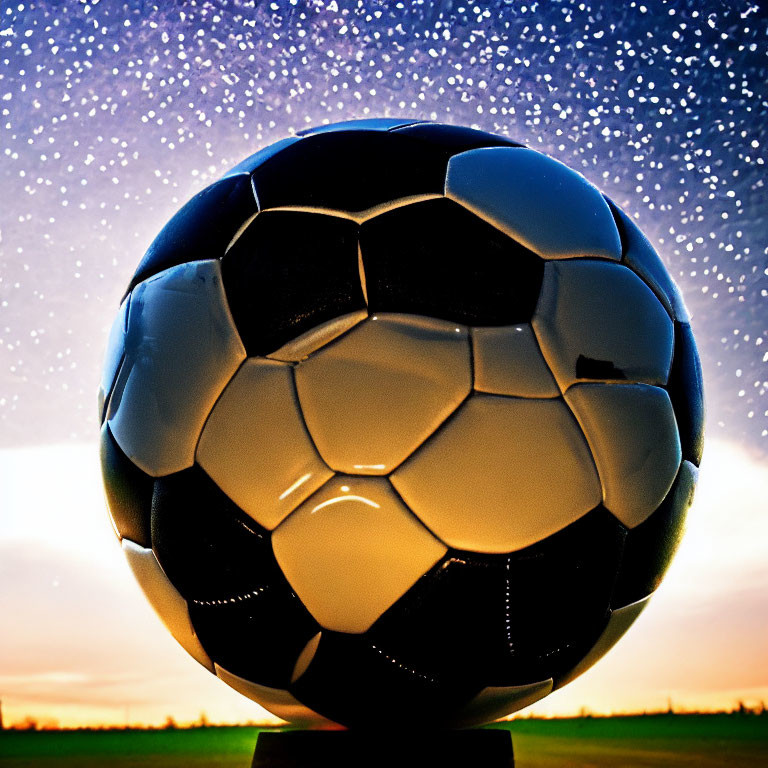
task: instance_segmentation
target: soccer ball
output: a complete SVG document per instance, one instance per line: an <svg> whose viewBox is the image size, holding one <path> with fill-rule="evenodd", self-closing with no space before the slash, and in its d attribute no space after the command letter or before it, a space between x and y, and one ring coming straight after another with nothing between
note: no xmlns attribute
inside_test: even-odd
<svg viewBox="0 0 768 768"><path fill-rule="evenodd" d="M492 721L530 704L572 680L605 654L639 615L674 555L693 491L702 449L702 380L697 352L682 297L651 245L628 217L580 175L542 153L478 130L423 122L381 119L325 126L278 142L247 159L187 203L154 240L134 275L111 332L100 392L102 467L112 521L135 576L172 634L193 657L221 679L284 719L311 726L331 722L358 727L385 720L452 728Z"/></svg>

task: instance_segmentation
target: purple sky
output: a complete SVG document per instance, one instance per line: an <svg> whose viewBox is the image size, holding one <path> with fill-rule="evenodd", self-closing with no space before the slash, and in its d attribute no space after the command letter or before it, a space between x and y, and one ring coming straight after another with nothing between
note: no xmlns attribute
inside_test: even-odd
<svg viewBox="0 0 768 768"><path fill-rule="evenodd" d="M0 613L11 630L0 633L0 694L11 719L29 712L68 723L196 717L201 700L217 719L256 717L260 711L187 660L154 617L126 571L106 520L96 464L96 393L105 338L125 285L151 239L183 201L255 149L312 124L375 115L399 115L466 124L510 135L573 166L626 209L650 236L685 294L702 354L708 403L708 442L691 529L668 580L632 633L597 669L540 706L542 711L577 711L582 703L602 710L664 706L667 696L692 706L728 706L739 698L768 697L764 640L768 626L768 530L764 510L768 489L768 237L765 179L768 98L767 15L758 5L696 2L597 3L423 2L287 0L271 2L101 3L14 2L0 8L0 182Z"/></svg>

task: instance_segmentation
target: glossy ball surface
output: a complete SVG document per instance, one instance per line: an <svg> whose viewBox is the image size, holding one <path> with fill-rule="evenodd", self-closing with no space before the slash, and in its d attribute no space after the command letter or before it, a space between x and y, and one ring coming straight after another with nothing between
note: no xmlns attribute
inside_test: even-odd
<svg viewBox="0 0 768 768"><path fill-rule="evenodd" d="M660 581L679 542L701 455L703 415L701 371L688 316L677 288L651 245L628 217L580 175L541 153L473 129L393 119L330 125L277 143L249 158L189 201L153 241L129 286L112 330L100 390L102 466L112 521L137 580L174 636L203 666L280 717L307 725L334 722L357 728L389 720L439 726L473 725L504 717L574 679L607 652L636 618Z"/></svg>

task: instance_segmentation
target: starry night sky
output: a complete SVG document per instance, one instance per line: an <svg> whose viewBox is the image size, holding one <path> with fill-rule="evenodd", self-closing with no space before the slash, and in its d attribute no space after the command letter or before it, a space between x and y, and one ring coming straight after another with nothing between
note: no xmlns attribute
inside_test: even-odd
<svg viewBox="0 0 768 768"><path fill-rule="evenodd" d="M0 13L0 447L96 439L96 393L106 335L127 281L153 236L184 201L246 155L275 140L314 124L367 116L403 116L470 125L511 136L578 169L633 216L655 244L684 293L703 359L711 436L733 440L768 458L768 209L765 183L768 142L768 16L766 8L747 2L495 2L347 0L281 0L277 2L6 2Z"/></svg>

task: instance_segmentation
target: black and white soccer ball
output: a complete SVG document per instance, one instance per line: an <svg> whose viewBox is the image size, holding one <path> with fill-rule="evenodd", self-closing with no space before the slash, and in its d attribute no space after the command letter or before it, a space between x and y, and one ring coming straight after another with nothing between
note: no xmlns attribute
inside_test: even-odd
<svg viewBox="0 0 768 768"><path fill-rule="evenodd" d="M702 379L696 348L681 295L651 245L628 217L581 176L547 156L499 136L449 125L381 119L326 126L276 143L243 162L188 202L154 240L132 279L112 330L101 387L102 464L111 517L135 576L172 634L191 655L224 681L284 719L307 724L333 722L355 727L393 719L437 726L471 725L499 719L565 685L598 660L637 618L674 555L693 491L702 448Z"/></svg>

